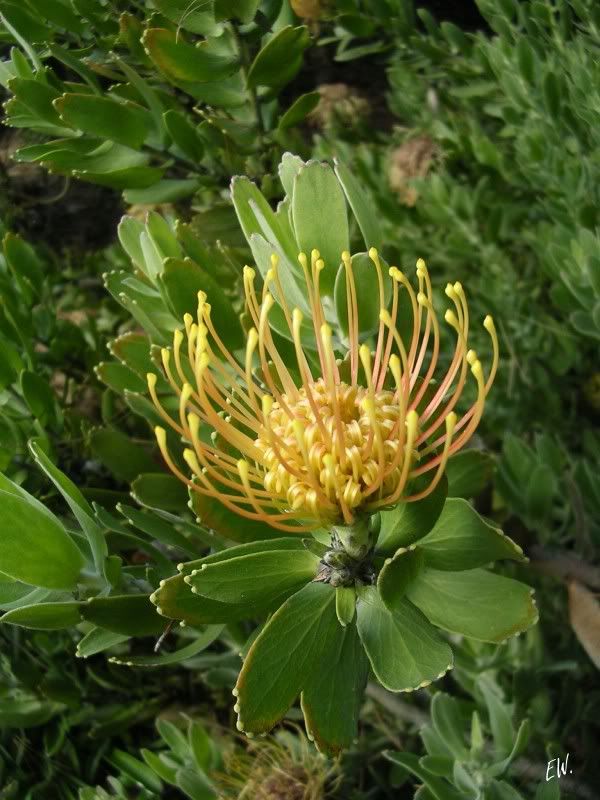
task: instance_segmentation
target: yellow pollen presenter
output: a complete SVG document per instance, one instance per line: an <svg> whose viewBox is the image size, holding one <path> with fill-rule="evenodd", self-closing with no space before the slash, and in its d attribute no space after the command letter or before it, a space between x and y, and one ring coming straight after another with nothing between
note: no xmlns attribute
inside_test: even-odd
<svg viewBox="0 0 600 800"><path fill-rule="evenodd" d="M215 499L237 514L287 532L302 532L335 525L349 526L379 510L424 498L438 486L449 458L467 444L477 427L498 366L498 338L490 315L482 322L491 340L490 366L485 370L469 343L469 310L461 283L447 284L445 292L450 304L443 317L455 340L453 350L440 368L441 329L426 263L420 258L416 267L417 287L395 266L386 274L378 253L373 247L368 253L379 298L379 321L371 337L361 343L357 290L351 254L342 253L348 333L342 337L327 321L329 297L321 297L319 275L326 267L318 251L298 256L310 315L289 306L275 255L259 289L254 269L244 267L245 306L251 322L245 353L234 355L224 345L213 325L208 297L200 291L196 321L187 313L183 330L175 330L172 347L162 349L162 370L178 401L169 404L157 395L157 375L148 374L149 393L166 424L185 444L180 459L168 447L166 427L156 427L156 438L167 465L194 492ZM289 347L279 348L281 325L285 325ZM470 381L469 403L460 402Z"/></svg>

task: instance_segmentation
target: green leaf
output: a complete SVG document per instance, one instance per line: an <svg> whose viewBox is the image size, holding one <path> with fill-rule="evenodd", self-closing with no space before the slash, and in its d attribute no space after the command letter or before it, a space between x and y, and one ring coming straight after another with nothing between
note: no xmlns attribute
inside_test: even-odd
<svg viewBox="0 0 600 800"><path fill-rule="evenodd" d="M316 576L319 559L307 550L287 551L278 550L256 553L213 563L206 563L185 577L185 581L192 587L192 591L204 597L224 603L241 604L267 603L272 608Z"/></svg>
<svg viewBox="0 0 600 800"><path fill-rule="evenodd" d="M420 501L410 503L400 504L390 511L380 511L381 526L376 546L376 553L391 555L400 547L405 547L419 540L431 530L442 512L447 494L447 482L444 476L433 492Z"/></svg>
<svg viewBox="0 0 600 800"><path fill-rule="evenodd" d="M36 373L24 370L20 376L21 389L25 400L31 412L39 421L42 426L54 421L57 419L57 403L54 393L46 380Z"/></svg>
<svg viewBox="0 0 600 800"><path fill-rule="evenodd" d="M163 179L146 188L136 189L128 189L123 193L123 197L126 203L135 204L150 204L171 203L188 197L194 194L200 186L200 181L196 178L188 179Z"/></svg>
<svg viewBox="0 0 600 800"><path fill-rule="evenodd" d="M500 559L525 560L522 549L498 528L486 522L465 499L458 498L450 498L446 502L442 512L432 530L423 538L419 540L419 547L423 549L427 566L440 570L468 570L484 566Z"/></svg>
<svg viewBox="0 0 600 800"><path fill-rule="evenodd" d="M159 588L150 597L151 602L156 605L156 610L159 615L166 618L180 620L190 625L216 624L232 622L252 617L256 613L256 609L251 607L247 604L236 606L218 601L214 601L192 593L190 588L184 580L185 575L177 575L161 581Z"/></svg>
<svg viewBox="0 0 600 800"><path fill-rule="evenodd" d="M72 589L76 587L84 560L79 550L58 519L43 507L31 496L0 490L0 504L3 532L0 538L0 571L15 579L31 585L55 589Z"/></svg>
<svg viewBox="0 0 600 800"><path fill-rule="evenodd" d="M489 454L479 450L468 449L459 452L449 460L446 470L446 476L448 480L448 496L470 498L478 496L490 483L494 468L494 460Z"/></svg>
<svg viewBox="0 0 600 800"><path fill-rule="evenodd" d="M215 21L215 15L212 2L190 2L190 0L153 0L153 4L162 14L179 28L205 36L218 36L222 29Z"/></svg>
<svg viewBox="0 0 600 800"><path fill-rule="evenodd" d="M126 775L136 783L151 792L160 795L163 787L162 782L148 766L125 751L117 749L114 749L106 759L108 763L115 767Z"/></svg>
<svg viewBox="0 0 600 800"><path fill-rule="evenodd" d="M42 265L34 249L18 235L8 232L3 239L3 250L7 263L17 280L24 278L27 280L27 286L31 288L34 294L38 294L40 289L44 283L44 274Z"/></svg>
<svg viewBox="0 0 600 800"><path fill-rule="evenodd" d="M176 317L180 319L187 313L196 315L198 304L198 291L204 291L211 306L211 319L218 334L228 349L233 351L243 346L244 338L238 317L231 304L216 279L189 258L183 259L168 258L164 263L164 267L160 279Z"/></svg>
<svg viewBox="0 0 600 800"><path fill-rule="evenodd" d="M498 642L523 631L537 621L537 610L529 587L517 581L494 574L481 569L453 572L425 569L408 589L408 597L426 616L433 624L448 631L464 635L481 641Z"/></svg>
<svg viewBox="0 0 600 800"><path fill-rule="evenodd" d="M285 537L280 536L271 540L254 541L219 550L197 559L177 565L179 571L184 575L191 575L192 571L200 568L204 565L220 563L224 561L249 555L258 554L280 550L304 551L305 547L304 541L298 537L292 536Z"/></svg>
<svg viewBox="0 0 600 800"><path fill-rule="evenodd" d="M140 594L104 597L95 597L82 604L80 609L82 617L100 627L113 632L130 636L143 636L159 634L165 628L165 622L156 612L147 595Z"/></svg>
<svg viewBox="0 0 600 800"><path fill-rule="evenodd" d="M342 187L349 205L357 220L367 252L369 248L374 247L380 250L383 244L383 237L379 221L372 198L366 194L364 189L348 167L344 163L334 160L335 172Z"/></svg>
<svg viewBox="0 0 600 800"><path fill-rule="evenodd" d="M124 364L113 362L101 362L93 369L100 380L116 393L122 395L127 391L137 393L146 392L147 388L146 382L137 374Z"/></svg>
<svg viewBox="0 0 600 800"><path fill-rule="evenodd" d="M132 102L118 102L105 96L72 93L63 95L53 103L63 122L73 128L97 137L105 138L134 149L139 149L152 130L152 120L148 111Z"/></svg>
<svg viewBox="0 0 600 800"><path fill-rule="evenodd" d="M281 87L290 81L302 67L304 50L308 47L310 40L309 32L306 26L293 27L289 25L281 29L269 39L256 56L248 72L247 79L247 84L250 89L259 86Z"/></svg>
<svg viewBox="0 0 600 800"><path fill-rule="evenodd" d="M405 768L415 775L419 780L420 783L424 784L435 800L464 800L464 796L461 794L444 780L431 774L420 763L420 759L416 755L409 753L403 753L391 751L384 751L383 756L393 763Z"/></svg>
<svg viewBox="0 0 600 800"><path fill-rule="evenodd" d="M124 634L120 634L97 627L91 630L78 642L77 647L76 655L81 658L87 658L91 656L104 651L114 646L125 642L129 637Z"/></svg>
<svg viewBox="0 0 600 800"><path fill-rule="evenodd" d="M379 327L380 301L378 288L376 267L367 253L357 253L352 256L352 270L356 290L358 310L358 325L359 337L362 341L368 336L374 333ZM338 322L344 334L348 337L348 313L346 281L346 269L343 264L339 268L335 279L334 296ZM384 288L384 304L386 308L392 296L392 286L386 262L381 258Z"/></svg>
<svg viewBox="0 0 600 800"><path fill-rule="evenodd" d="M168 511L180 511L186 508L188 496L185 486L174 476L163 473L147 473L138 476L131 485L131 495L141 506Z"/></svg>
<svg viewBox="0 0 600 800"><path fill-rule="evenodd" d="M145 472L153 467L153 463L146 449L131 441L131 437L115 429L103 428L93 430L90 435L90 444L94 454L113 474L117 479L129 482L133 481L139 474Z"/></svg>
<svg viewBox="0 0 600 800"><path fill-rule="evenodd" d="M313 670L321 671L329 639L339 636L338 632L351 631L339 625L335 611L335 589L324 584L312 582L288 599L269 620L252 645L241 670L234 693L237 698L238 728L247 732L262 733L269 731L284 715L309 681Z"/></svg>
<svg viewBox="0 0 600 800"><path fill-rule="evenodd" d="M54 630L72 627L82 621L79 612L80 603L73 601L65 602L54 602L33 604L9 611L0 617L0 622L13 624L32 629Z"/></svg>
<svg viewBox="0 0 600 800"><path fill-rule="evenodd" d="M182 663L198 654L209 647L218 637L224 628L222 624L208 625L203 633L196 636L189 644L170 652L162 652L149 655L139 655L135 656L129 655L125 657L113 656L109 658L109 662L132 667L157 667L173 665Z"/></svg>
<svg viewBox="0 0 600 800"><path fill-rule="evenodd" d="M377 587L379 593L386 606L392 611L401 605L402 597L406 594L407 588L416 578L424 565L425 556L422 550L413 545L408 548L400 548L392 559L386 559L385 563L378 576Z"/></svg>
<svg viewBox="0 0 600 800"><path fill-rule="evenodd" d="M292 199L294 184L294 180L300 169L306 164L300 157L289 152L285 152L278 167L278 172L281 183L288 199Z"/></svg>
<svg viewBox="0 0 600 800"><path fill-rule="evenodd" d="M149 371L152 371L155 367L150 355L150 351L151 343L149 337L139 332L132 331L123 334L110 342L108 346L111 354L113 355L137 374L144 379Z"/></svg>
<svg viewBox="0 0 600 800"><path fill-rule="evenodd" d="M455 698L439 691L433 698L430 711L433 725L435 730L456 759L464 761L468 759L468 751L464 736L464 722L458 702Z"/></svg>
<svg viewBox="0 0 600 800"><path fill-rule="evenodd" d="M330 630L321 655L319 664L307 675L301 696L301 705L308 735L314 740L320 752L330 757L337 757L342 750L350 747L357 738L359 715L369 671L369 663L359 638L356 625L348 623L345 627L330 624ZM326 669L318 667L326 664ZM338 595L336 590L336 604Z"/></svg>
<svg viewBox="0 0 600 800"><path fill-rule="evenodd" d="M336 587L336 613L339 623L344 627L350 624L354 618L356 607L356 593L354 587L341 587Z"/></svg>
<svg viewBox="0 0 600 800"><path fill-rule="evenodd" d="M213 53L207 47L205 42L197 46L193 46L185 41L181 36L170 30L159 28L149 28L144 33L142 41L147 53L159 69L170 80L182 83L201 83L218 81L234 73L238 68L237 60L230 56L224 56Z"/></svg>
<svg viewBox="0 0 600 800"><path fill-rule="evenodd" d="M191 769L185 768L177 769L176 779L178 788L188 797L192 800L217 800L217 794L210 781L206 776Z"/></svg>
<svg viewBox="0 0 600 800"><path fill-rule="evenodd" d="M37 464L51 480L67 502L73 513L83 530L89 543L96 569L99 574L104 574L104 560L108 553L106 543L102 531L93 518L93 510L80 491L71 480L55 466L41 447L39 440L33 439L29 441L29 448Z"/></svg>
<svg viewBox="0 0 600 800"><path fill-rule="evenodd" d="M204 527L234 542L244 543L279 538L281 533L261 521L245 519L236 514L215 499L207 497L196 492L191 492L192 509L196 515L199 523Z"/></svg>
<svg viewBox="0 0 600 800"><path fill-rule="evenodd" d="M218 21L225 21L231 18L239 19L243 23L249 23L253 20L261 0L215 0L215 19Z"/></svg>
<svg viewBox="0 0 600 800"><path fill-rule="evenodd" d="M410 691L428 685L452 668L453 660L452 651L426 619L408 600L402 599L392 612L388 610L375 587L364 587L359 593L357 608L357 622L359 634L376 677L385 688L393 692Z"/></svg>
<svg viewBox="0 0 600 800"><path fill-rule="evenodd" d="M199 769L206 772L215 766L214 761L215 752L211 737L207 730L199 720L192 720L189 725L188 730L188 741L191 752L192 751L195 763Z"/></svg>
<svg viewBox="0 0 600 800"><path fill-rule="evenodd" d="M195 128L186 116L174 110L169 110L163 114L164 123L175 145L189 158L196 163L202 160L204 153L204 145Z"/></svg>
<svg viewBox="0 0 600 800"><path fill-rule="evenodd" d="M488 712L494 743L496 757L506 758L512 749L515 736L515 732L512 722L512 714L508 706L504 703L500 687L486 674L480 676L477 682L477 687L483 696Z"/></svg>
<svg viewBox="0 0 600 800"><path fill-rule="evenodd" d="M278 124L278 129L283 130L295 126L304 120L318 104L320 100L320 93L317 91L301 94L284 113L280 118Z"/></svg>
<svg viewBox="0 0 600 800"><path fill-rule="evenodd" d="M342 252L349 250L349 235L346 205L343 191L337 178L331 167L324 162L308 161L298 172L295 178L292 205L293 224L299 249L307 254L309 260L311 251L316 248L324 261L325 266L320 279L323 293L332 294Z"/></svg>
<svg viewBox="0 0 600 800"><path fill-rule="evenodd" d="M545 780L539 783L533 800L561 800L561 794L559 780L555 778L548 781Z"/></svg>

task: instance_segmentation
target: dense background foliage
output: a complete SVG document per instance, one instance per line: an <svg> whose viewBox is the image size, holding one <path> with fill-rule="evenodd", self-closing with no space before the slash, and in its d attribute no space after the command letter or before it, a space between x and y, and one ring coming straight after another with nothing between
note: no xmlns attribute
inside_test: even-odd
<svg viewBox="0 0 600 800"><path fill-rule="evenodd" d="M184 797L323 798L593 798L600 779L595 751L599 718L600 611L592 593L600 588L597 553L600 542L600 225L600 10L594 0L483 0L451 10L443 4L390 0L279 0L108 2L88 0L8 0L0 5L1 81L6 102L0 149L2 255L0 259L0 472L59 516L60 524L90 545L89 604L75 614L66 588L34 589L35 580L1 581L0 726L0 798ZM451 494L473 499L480 512L495 520L531 557L529 565L504 569L536 587L540 624L502 647L457 643L457 668L436 685L400 698L370 685L358 742L338 763L322 760L296 724L297 712L275 737L247 741L234 735L229 696L250 629L241 623L171 631L157 653L152 646L165 627L145 598L176 563L236 540L235 520L210 518L210 508L188 508L188 494L162 467L151 430L157 415L146 396L145 375L200 287L208 291L224 335L240 341L241 269L252 257L228 195L231 175L249 175L274 205L282 196L277 167L285 150L306 158L341 159L363 186L383 229L387 262L405 266L424 256L437 283L461 280L475 318L493 312L502 342L501 368L473 449L457 458L449 472ZM568 754L570 775L546 783L546 763ZM38 609L52 601L51 619Z"/></svg>

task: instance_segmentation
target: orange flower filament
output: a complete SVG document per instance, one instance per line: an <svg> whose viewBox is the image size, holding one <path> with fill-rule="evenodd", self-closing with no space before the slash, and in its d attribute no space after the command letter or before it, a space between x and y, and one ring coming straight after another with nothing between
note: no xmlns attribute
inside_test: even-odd
<svg viewBox="0 0 600 800"><path fill-rule="evenodd" d="M255 271L247 266L244 271L246 303L253 325L248 335L245 358L238 361L223 344L211 320L211 308L204 293L200 292L196 322L189 313L184 319L185 331L175 330L173 347L162 351L163 372L178 398L178 414L168 414L157 394L157 375L148 374L149 392L164 421L188 444L182 455L191 475L186 475L170 456L165 428L155 428L159 447L170 469L194 491L219 501L232 511L284 531L304 531L339 523L350 525L357 518L398 503L419 500L433 491L442 477L448 458L465 445L478 425L498 364L498 342L492 317L486 317L483 324L492 339L493 359L487 376L475 352L468 349L469 312L461 283L447 284L446 294L453 306L445 312L445 321L457 336L454 352L445 375L436 376L441 336L425 261L417 261L418 292L396 266L389 270L392 286L391 302L386 305L383 269L376 249L368 252L377 278L380 313L374 350L360 343L357 292L350 253L342 253L346 282L348 337L342 341L334 340L319 289L319 274L325 267L317 251L299 255L310 309L310 320L287 304L274 255L259 297L255 288ZM273 338L269 317L277 301L294 344L296 364L287 366ZM413 327L411 341L405 345L397 329L400 292L407 292L412 312ZM459 417L455 411L470 372L478 390L473 404ZM316 353L312 363L302 346L307 324L311 325ZM417 488L413 480L422 476Z"/></svg>

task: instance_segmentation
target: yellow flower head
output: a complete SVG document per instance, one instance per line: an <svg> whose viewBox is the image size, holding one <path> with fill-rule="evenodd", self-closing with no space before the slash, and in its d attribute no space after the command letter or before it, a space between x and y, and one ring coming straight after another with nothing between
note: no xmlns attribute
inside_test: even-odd
<svg viewBox="0 0 600 800"><path fill-rule="evenodd" d="M258 297L254 270L246 266L244 276L247 310L252 321L243 362L228 351L215 329L206 295L200 291L196 322L188 313L184 319L185 331L175 330L173 347L162 351L164 373L179 401L175 419L165 410L157 394L155 374L148 374L149 391L160 414L189 446L182 453L192 477L185 475L169 454L165 428L156 428L157 442L170 469L195 492L213 498L247 519L261 520L282 531L302 531L335 524L347 525L384 507L421 499L434 490L443 474L448 458L466 444L478 425L498 365L498 343L493 320L489 315L483 323L493 342L493 360L487 376L475 352L468 348L469 312L461 283L447 284L446 294L453 306L445 312L445 322L455 331L456 345L446 373L436 375L441 335L425 261L417 261L418 292L396 266L389 270L392 286L391 304L386 303L383 268L376 249L369 250L379 293L379 323L373 350L360 342L357 290L350 253L341 254L345 270L348 337L338 342L327 323L318 280L324 264L317 251L299 255L310 311L310 320L286 302L275 255ZM269 322L276 296L295 348L296 364L286 364L277 348ZM413 334L406 345L397 329L400 293L406 292L412 312ZM476 400L460 417L454 412L470 372L477 386ZM308 358L302 345L307 323L314 331L315 359ZM344 347L346 359L335 358Z"/></svg>

